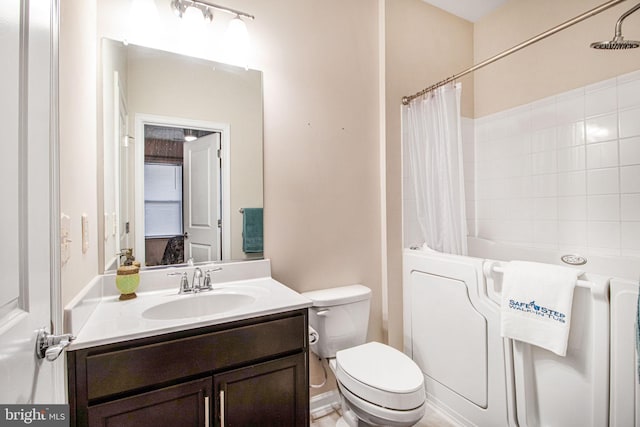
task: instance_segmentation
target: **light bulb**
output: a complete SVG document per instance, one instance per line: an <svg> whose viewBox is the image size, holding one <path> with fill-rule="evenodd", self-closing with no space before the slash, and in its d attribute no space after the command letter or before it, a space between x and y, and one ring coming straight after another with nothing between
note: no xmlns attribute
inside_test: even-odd
<svg viewBox="0 0 640 427"><path fill-rule="evenodd" d="M249 36L247 30L246 25L238 15L229 22L225 37L229 59L234 64L247 67L247 63L249 51Z"/></svg>
<svg viewBox="0 0 640 427"><path fill-rule="evenodd" d="M183 20L186 25L191 26L202 25L204 22L204 16L200 8L193 6L188 7L183 15Z"/></svg>
<svg viewBox="0 0 640 427"><path fill-rule="evenodd" d="M237 42L244 43L248 43L248 34L246 25L240 17L236 15L229 23L227 31L227 37Z"/></svg>
<svg viewBox="0 0 640 427"><path fill-rule="evenodd" d="M159 23L160 19L158 10L155 4L154 0L133 0L129 12L125 39L139 43L144 45L146 39L153 39L157 35L159 28Z"/></svg>
<svg viewBox="0 0 640 427"><path fill-rule="evenodd" d="M195 141L197 138L197 137L193 131L189 129L185 129L184 132L184 141L189 142Z"/></svg>

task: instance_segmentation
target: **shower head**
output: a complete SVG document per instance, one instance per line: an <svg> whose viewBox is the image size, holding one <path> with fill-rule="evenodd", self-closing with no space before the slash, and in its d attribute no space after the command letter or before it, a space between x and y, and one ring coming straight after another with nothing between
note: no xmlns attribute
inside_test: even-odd
<svg viewBox="0 0 640 427"><path fill-rule="evenodd" d="M640 9L640 3L639 3L633 7L622 15L621 15L616 24L614 40L607 41L603 41L591 43L590 47L597 49L612 50L616 50L636 48L640 47L640 41L624 40L622 33L622 23L624 19L639 9Z"/></svg>
<svg viewBox="0 0 640 427"><path fill-rule="evenodd" d="M629 49L636 48L640 47L640 41L625 40L621 35L620 37L616 37L610 41L603 41L591 43L590 47L595 49L616 50Z"/></svg>

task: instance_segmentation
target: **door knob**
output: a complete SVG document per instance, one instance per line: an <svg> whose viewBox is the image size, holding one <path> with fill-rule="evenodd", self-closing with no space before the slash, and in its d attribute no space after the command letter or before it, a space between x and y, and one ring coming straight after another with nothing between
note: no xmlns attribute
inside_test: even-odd
<svg viewBox="0 0 640 427"><path fill-rule="evenodd" d="M49 361L53 361L57 359L65 348L70 345L71 341L75 339L76 337L70 334L53 335L49 333L43 328L38 331L38 334L36 344L36 353L39 359L45 358Z"/></svg>

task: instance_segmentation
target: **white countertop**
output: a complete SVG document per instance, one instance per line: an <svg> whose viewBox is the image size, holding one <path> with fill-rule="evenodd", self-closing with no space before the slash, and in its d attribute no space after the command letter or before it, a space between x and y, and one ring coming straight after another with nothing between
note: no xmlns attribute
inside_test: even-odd
<svg viewBox="0 0 640 427"><path fill-rule="evenodd" d="M128 340L214 325L309 307L311 306L311 301L269 276L263 276L222 282L213 284L214 290L195 294L178 294L178 281L174 279L170 282L173 286L167 288L167 280L160 284L156 290L148 286L137 293L137 298L120 302L118 294L103 291L102 296L96 298L95 292L90 289L74 301L65 309L65 313L69 318L66 323L69 331L77 336L68 349L70 351ZM226 293L243 292L249 289L256 298L253 302L222 313L204 316L173 319L150 319L143 316L145 310L164 303L180 299L215 298L216 293ZM82 323L79 327L77 319L71 320L73 314L84 310ZM94 282L93 287L106 288L105 284L111 281L105 280L97 286ZM153 276L147 275L140 281L149 281Z"/></svg>

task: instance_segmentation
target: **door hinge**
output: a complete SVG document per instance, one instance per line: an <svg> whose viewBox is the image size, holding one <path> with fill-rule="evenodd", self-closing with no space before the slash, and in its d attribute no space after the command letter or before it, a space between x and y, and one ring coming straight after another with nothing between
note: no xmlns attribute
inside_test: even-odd
<svg viewBox="0 0 640 427"><path fill-rule="evenodd" d="M220 219L218 219L218 228L222 228L222 220Z"/></svg>

